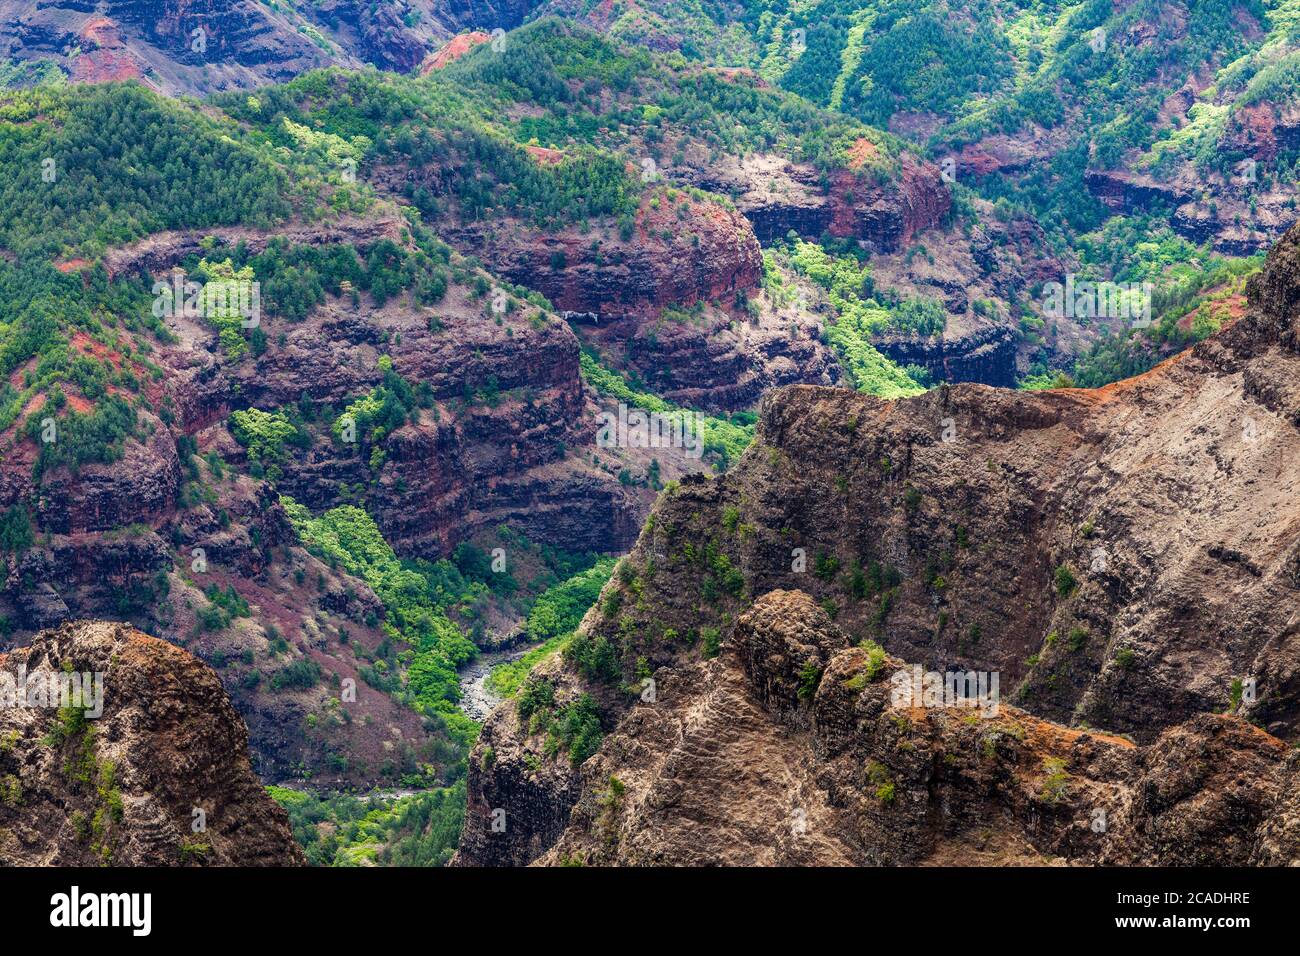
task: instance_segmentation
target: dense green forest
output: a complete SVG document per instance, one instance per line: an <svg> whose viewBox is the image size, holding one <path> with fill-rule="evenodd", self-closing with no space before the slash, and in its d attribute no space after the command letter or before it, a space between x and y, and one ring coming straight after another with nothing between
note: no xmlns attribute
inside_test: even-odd
<svg viewBox="0 0 1300 956"><path fill-rule="evenodd" d="M311 866L353 866L382 865L416 867L445 865L454 852L459 838L465 805L465 785L462 780L450 788L434 789L403 797L322 795L276 786L267 787L272 797L288 812L295 839L303 847Z"/></svg>
<svg viewBox="0 0 1300 956"><path fill-rule="evenodd" d="M68 85L7 94L0 104L0 166L6 173L0 192L0 246L23 257L92 255L156 231L180 227L199 228L242 222L266 227L286 217L292 208L291 180L280 167L239 140L236 126L137 87Z"/></svg>

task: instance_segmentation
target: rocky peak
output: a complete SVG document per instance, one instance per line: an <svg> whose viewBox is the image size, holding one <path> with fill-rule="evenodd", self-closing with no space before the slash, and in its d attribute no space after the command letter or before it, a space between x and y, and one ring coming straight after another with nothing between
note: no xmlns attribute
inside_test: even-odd
<svg viewBox="0 0 1300 956"><path fill-rule="evenodd" d="M121 624L81 621L40 633L29 646L0 654L0 699L24 682L29 692L68 675L95 675L85 686L102 688L102 697L92 690L81 698L83 704L102 703L102 715L88 717L84 707L6 702L0 709L0 860L9 865L174 865L178 864L295 865L305 862L282 809L269 797L250 768L246 727L229 701L215 672L183 650Z"/></svg>

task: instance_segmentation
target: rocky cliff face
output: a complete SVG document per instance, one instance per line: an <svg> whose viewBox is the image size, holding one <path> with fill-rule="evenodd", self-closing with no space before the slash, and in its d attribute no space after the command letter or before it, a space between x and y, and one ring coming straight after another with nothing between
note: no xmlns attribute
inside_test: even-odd
<svg viewBox="0 0 1300 956"><path fill-rule="evenodd" d="M1003 387L1014 387L1016 382L1016 338L1010 327L989 325L967 334L932 338L906 337L890 337L879 340L875 346L894 362L902 366L917 365L927 369L935 381L975 382Z"/></svg>
<svg viewBox="0 0 1300 956"><path fill-rule="evenodd" d="M974 200L979 223L953 220L952 196L938 168L902 151L897 174L879 179L863 170L841 169L825 177L811 166L764 153L715 160L702 150L685 148L684 165L671 173L697 186L731 196L761 242L784 240L791 233L816 241L826 235L853 240L872 253L871 266L878 287L897 294L939 300L948 314L948 332L935 340L881 339L873 344L896 362L926 367L936 381L968 381L1011 387L1027 365L1035 343L1018 335L1010 317L1014 305L1036 295L1043 282L1062 281L1069 270L1049 249L1043 231L1031 218L1015 217L1003 222L987 201ZM1052 347L1065 356L1077 351L1096 333L1063 319L1052 332ZM859 157L873 148L864 139L857 146ZM801 382L817 384L816 378L804 377Z"/></svg>
<svg viewBox="0 0 1300 956"><path fill-rule="evenodd" d="M537 289L561 310L592 314L601 322L633 315L648 316L670 305L685 308L699 301L733 297L737 291L753 290L761 279L762 261L760 247L744 217L714 202L696 200L681 192L670 201L665 194L645 196L635 215L635 231L625 240L610 230L580 232L575 228L549 234L515 222L482 222L446 230L445 238L467 254L478 255L493 271L515 282Z"/></svg>
<svg viewBox="0 0 1300 956"><path fill-rule="evenodd" d="M939 169L904 151L897 176L881 180L851 168L841 169L826 177L811 165L792 162L778 155L761 153L742 157L711 158L701 149L685 151L683 167L673 173L701 188L735 197L736 206L751 223L755 234L762 243L785 238L791 230L808 239L818 239L828 232L835 237L860 239L876 252L888 253L904 249L916 234L941 224L951 208L951 196L942 181Z"/></svg>
<svg viewBox="0 0 1300 956"><path fill-rule="evenodd" d="M102 715L87 718L83 707L7 702L0 709L0 860L7 865L298 865L306 862L290 831L286 814L267 794L249 767L246 730L212 670L179 648L119 624L77 622L40 634L30 646L0 655L0 697L17 686L22 673L29 693L60 674L99 674L102 681Z"/></svg>
<svg viewBox="0 0 1300 956"><path fill-rule="evenodd" d="M416 307L403 295L377 306L372 296L332 297L298 323L267 315L265 351L237 362L222 359L214 328L200 318L169 318L173 341L156 347L158 406L173 410L169 424L141 408L141 437L125 441L120 460L50 470L33 492L35 442L16 429L0 437L0 511L29 500L40 536L21 554L0 556L0 612L6 644L74 618L115 617L170 639L214 662L249 727L259 773L274 781L308 771L319 781L347 785L393 782L419 764L442 765L437 729L362 678L367 656L384 643L383 606L364 583L301 548L277 497L286 492L317 514L344 502L363 500L390 544L405 556L444 557L459 543L506 523L539 543L572 550L622 550L634 539L652 492L619 482L620 450L596 454L597 401L580 380L578 341L567 324L530 306L498 316L463 283L453 282L437 308ZM335 442L329 417L312 425L311 446L288 448L277 487L248 475L247 452L227 430L231 410L313 404L341 409L382 383L381 355L413 386L428 388L431 407L378 441ZM198 234L168 232L105 256L111 275L161 274L200 249ZM398 235L393 220L382 218L311 228L287 226L284 236L303 246L351 242L363 250ZM216 632L201 625L209 590L234 587L249 602L253 615ZM299 660L321 666L322 684L306 689L268 686L282 667ZM270 236L251 230L217 230L201 253L215 257L238 242L261 249ZM338 698L337 681L355 681L357 720L317 719ZM193 442L200 458L178 453L181 440ZM665 481L679 471L661 454Z"/></svg>
<svg viewBox="0 0 1300 956"><path fill-rule="evenodd" d="M997 672L1004 700L1035 719L1017 717L1026 740L1044 734L1056 743L1008 754L1012 796L999 784L997 800L1016 823L993 850L1104 861L1190 862L1226 842L1240 863L1295 858L1294 835L1286 831L1286 742L1300 732L1300 682L1296 677L1297 523L1292 505L1299 466L1300 233L1297 228L1279 244L1250 288L1249 312L1222 333L1143 376L1095 391L1017 393L964 384L889 404L838 390L792 386L765 400L757 440L738 467L718 481L688 481L661 499L635 550L588 621L581 650L548 665L557 703L591 693L607 736L598 754L575 770L561 757L528 774L518 768L536 765L540 741L507 710L496 713L482 736L496 763L473 773L463 861L520 862L562 829L550 861L574 854L629 861L722 858L721 840L680 837L712 832L690 808L707 798L694 781L737 779L740 753L781 794L751 835L742 832L753 808L740 785L715 801L741 847L775 846L775 829L799 806L830 843L805 860L889 861L918 858L880 827L821 817L823 807L856 807L857 819L900 820L899 807L916 807L915 825L932 836L916 844L953 861L979 859L965 843L947 847L937 834L962 831L961 801L936 798L929 758L905 770L919 732L938 735L922 751L942 757L956 742L962 722L876 710L855 672L869 651L841 649L870 638L899 660L938 670ZM481 809L509 805L514 793L546 823L494 843ZM1111 796L1074 805L1064 819L1042 811L1032 793L1093 793L1077 776L1108 784ZM659 702L630 707L616 686L652 674ZM774 591L808 594L756 619L750 605ZM1254 785L1241 790L1216 768L1259 766ZM1102 840L1078 821L1100 807L1111 821ZM826 768L845 748L853 749L851 779ZM1222 756L1174 773L1174 764L1193 751ZM828 630L809 604L835 619L830 638L791 637ZM544 815L542 807L571 805L567 821ZM699 648L720 645L719 660L702 660ZM640 820L623 832L620 804ZM863 777L863 755L885 768ZM858 722L865 713L884 715L871 729ZM1140 744L1136 750L1109 735L1123 733ZM1001 764L996 739L987 760Z"/></svg>
<svg viewBox="0 0 1300 956"><path fill-rule="evenodd" d="M986 717L979 710L914 706L897 698L891 674L910 674L903 662L856 647L804 592L773 591L738 619L728 647L717 660L692 662L665 676L655 704L639 703L582 771L580 792L562 836L538 859L540 864L655 865L1040 865L1064 862L1112 865L1275 865L1300 855L1300 832L1288 810L1298 765L1282 742L1233 717L1200 715L1143 747L1106 733L1066 728L1005 705Z"/></svg>
<svg viewBox="0 0 1300 956"><path fill-rule="evenodd" d="M477 257L495 273L541 293L580 327L581 334L607 354L623 356L628 366L668 399L697 407L732 410L752 407L765 388L793 382L837 382L840 372L831 354L798 328L791 332L792 319L749 315L741 306L758 293L763 269L761 249L747 218L721 203L673 189L657 189L642 197L630 234L621 234L614 223L544 231L517 220L472 222L445 228L442 235L463 253Z"/></svg>

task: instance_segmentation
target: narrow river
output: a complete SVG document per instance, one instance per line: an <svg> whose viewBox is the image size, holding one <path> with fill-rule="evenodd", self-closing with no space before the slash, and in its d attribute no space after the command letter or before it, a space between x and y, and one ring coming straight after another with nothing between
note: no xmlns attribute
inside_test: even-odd
<svg viewBox="0 0 1300 956"><path fill-rule="evenodd" d="M459 673L461 696L460 707L471 719L482 722L502 699L486 686L487 677L496 665L519 659L529 648L525 646L511 649L481 653L474 661L466 665Z"/></svg>

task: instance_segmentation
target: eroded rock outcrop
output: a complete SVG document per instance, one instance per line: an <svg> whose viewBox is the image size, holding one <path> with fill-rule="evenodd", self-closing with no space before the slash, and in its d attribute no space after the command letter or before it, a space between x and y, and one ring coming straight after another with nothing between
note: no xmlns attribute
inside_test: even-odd
<svg viewBox="0 0 1300 956"><path fill-rule="evenodd" d="M647 196L636 213L634 230L625 239L610 228L595 235L572 228L549 234L519 223L474 223L444 231L445 238L466 253L479 256L495 273L538 290L561 310L595 314L602 322L631 315L647 316L669 306L686 308L698 301L732 297L739 291L754 289L762 277L761 249L745 218L721 205L679 193L674 198Z"/></svg>
<svg viewBox="0 0 1300 956"><path fill-rule="evenodd" d="M1300 229L1291 230L1250 285L1248 312L1221 333L1142 376L1094 391L1011 392L964 384L893 402L804 385L780 390L765 400L756 442L736 469L717 480L689 479L661 499L627 564L614 578L573 652L542 669L559 706L590 693L606 736L596 755L574 767L543 758L545 738L499 711L483 734L498 752L522 751L535 806L574 806L546 862L962 862L1058 859L1111 863L1281 862L1298 858L1290 800L1295 766L1286 743L1300 733L1296 608L1300 586L1300 519L1293 504L1300 475ZM905 662L933 670L998 674L1004 707L995 720L931 707L916 715L888 700L875 677ZM517 834L510 852L483 851L479 816L470 813L462 862L519 862L536 846ZM470 775L471 807L504 778L481 767ZM630 702L619 686L638 687L647 673L655 681L655 700ZM794 809L821 843L801 843L790 827ZM974 820L999 820L985 841ZM494 791L495 806L509 806L508 787ZM554 833L559 823L547 816L537 832Z"/></svg>
<svg viewBox="0 0 1300 956"><path fill-rule="evenodd" d="M937 167L921 161L906 151L900 153L896 174L875 176L849 167L825 174L808 164L793 162L777 154L759 153L744 157L710 158L700 149L687 151L683 167L672 172L693 185L735 198L736 207L749 220L760 242L784 239L790 231L813 240L825 234L863 240L874 252L887 253L903 250L916 234L940 225L948 214L953 202ZM877 149L864 139L856 147L875 154Z"/></svg>
<svg viewBox="0 0 1300 956"><path fill-rule="evenodd" d="M249 767L247 731L212 670L182 650L119 623L76 622L40 634L30 646L0 654L0 698L13 689L21 672L29 692L59 674L98 674L102 680L102 714L89 718L82 707L8 701L0 709L0 861L8 865L298 865L306 862L292 835L286 813L269 796ZM81 699L88 706L96 699L92 690Z"/></svg>
<svg viewBox="0 0 1300 956"><path fill-rule="evenodd" d="M552 865L1033 865L1060 863L1123 865L1277 865L1300 857L1300 827L1286 810L1300 765L1285 744L1234 716L1198 715L1144 747L1107 733L1067 728L1003 704L994 710L923 705L896 690L912 676L904 662L868 648L855 647L812 599L800 591L773 591L740 617L720 657L656 671L656 699L634 704L596 755L552 789L554 767L512 777L528 764L507 761L508 772L481 772L470 786L476 800L504 808L515 838L477 825L473 800L458 863L519 863L554 838L557 808L567 824L537 863ZM541 818L509 815L520 804L542 811Z"/></svg>

